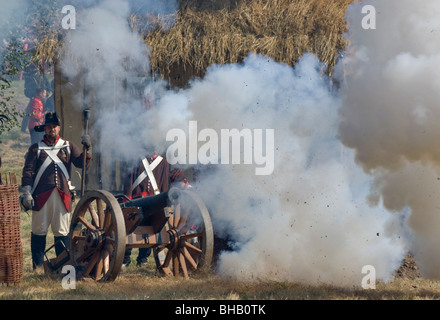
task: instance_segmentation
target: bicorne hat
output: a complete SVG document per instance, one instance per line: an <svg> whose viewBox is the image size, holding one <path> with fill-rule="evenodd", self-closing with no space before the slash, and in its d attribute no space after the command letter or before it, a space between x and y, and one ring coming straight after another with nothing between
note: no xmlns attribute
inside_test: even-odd
<svg viewBox="0 0 440 320"><path fill-rule="evenodd" d="M38 126L36 126L35 125L34 130L38 132L43 132L46 125L55 125L60 126L60 122L56 112L50 112L45 115L45 120L43 124Z"/></svg>

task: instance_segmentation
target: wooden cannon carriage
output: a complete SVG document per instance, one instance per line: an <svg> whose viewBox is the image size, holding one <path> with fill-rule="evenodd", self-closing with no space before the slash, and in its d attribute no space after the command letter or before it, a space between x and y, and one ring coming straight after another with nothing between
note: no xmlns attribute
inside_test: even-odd
<svg viewBox="0 0 440 320"><path fill-rule="evenodd" d="M172 188L167 192L154 196L131 200L123 196L115 196L106 190L96 190L86 193L80 200L76 206L71 219L70 234L70 246L58 258L45 260L46 272L59 272L62 266L68 264L72 265L81 277L91 278L97 281L111 281L117 278L122 266L125 252L127 248L152 248L157 269L163 274L169 276L176 276L181 275L188 277L195 272L206 272L211 266L214 247L214 238L212 225L209 213L202 200L190 189Z"/></svg>

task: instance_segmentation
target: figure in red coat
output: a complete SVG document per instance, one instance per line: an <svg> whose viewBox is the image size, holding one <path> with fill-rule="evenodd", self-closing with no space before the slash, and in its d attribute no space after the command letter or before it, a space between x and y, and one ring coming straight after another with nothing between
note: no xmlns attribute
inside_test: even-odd
<svg viewBox="0 0 440 320"><path fill-rule="evenodd" d="M44 118L44 113L43 102L46 97L47 93L45 88L42 87L37 89L36 95L33 97L28 108L29 114L30 114L28 124L28 128L30 135L31 141L31 145L39 142L43 138L44 132L37 132L34 127L42 125Z"/></svg>

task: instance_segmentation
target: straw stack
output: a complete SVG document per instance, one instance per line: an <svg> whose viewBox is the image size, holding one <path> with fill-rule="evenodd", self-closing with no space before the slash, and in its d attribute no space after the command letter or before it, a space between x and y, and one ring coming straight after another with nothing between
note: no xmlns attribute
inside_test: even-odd
<svg viewBox="0 0 440 320"><path fill-rule="evenodd" d="M223 64L240 63L250 53L262 54L276 61L293 66L305 52L315 53L320 61L328 67L327 73L331 76L341 52L347 45L344 35L347 30L345 15L347 8L351 3L359 0L213 0L180 0L180 9L173 14L157 16L134 13L130 15L127 22L133 31L141 34L145 42L151 49L150 59L152 72L170 81L172 85L185 86L188 79L195 77L203 77L208 67L213 64ZM61 34L62 28L57 27L39 36L34 57L41 65L59 58L66 59L71 58L65 48ZM176 80L177 76L183 79Z"/></svg>

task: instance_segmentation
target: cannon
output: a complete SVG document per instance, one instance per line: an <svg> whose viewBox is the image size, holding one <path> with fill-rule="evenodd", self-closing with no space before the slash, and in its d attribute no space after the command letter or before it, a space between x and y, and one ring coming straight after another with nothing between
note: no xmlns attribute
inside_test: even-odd
<svg viewBox="0 0 440 320"><path fill-rule="evenodd" d="M122 195L118 196L104 190L95 190L87 192L80 200L76 206L71 218L70 233L70 244L66 254L60 255L62 257L45 261L45 269L50 271L59 270L62 265L68 264L73 265L81 278L90 278L96 281L111 281L116 279L121 270L126 249L133 248L152 248L156 266L160 273L167 276L181 276L188 277L196 272L205 272L209 270L212 262L214 246L213 228L208 210L199 196L190 189L173 187L169 191L158 195L136 199L129 199Z"/></svg>

